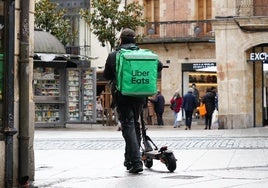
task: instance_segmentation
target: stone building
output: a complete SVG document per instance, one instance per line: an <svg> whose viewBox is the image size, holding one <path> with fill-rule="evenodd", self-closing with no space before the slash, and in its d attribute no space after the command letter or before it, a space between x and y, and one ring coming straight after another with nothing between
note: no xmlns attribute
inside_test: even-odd
<svg viewBox="0 0 268 188"><path fill-rule="evenodd" d="M259 58L266 56L268 28L267 15L267 1L259 0L238 0L232 1L224 0L220 1L214 0L187 0L183 1L173 0L137 0L141 3L144 3L144 15L148 20L148 24L143 28L139 29L140 38L139 45L143 48L147 48L156 52L166 67L162 72L160 88L167 99L171 98L175 90L179 89L183 95L188 88L194 81L200 91L200 97L205 94L206 88L213 86L217 87L219 98L219 116L220 128L244 128L267 125L267 85L265 64L262 63L266 58Z"/></svg>

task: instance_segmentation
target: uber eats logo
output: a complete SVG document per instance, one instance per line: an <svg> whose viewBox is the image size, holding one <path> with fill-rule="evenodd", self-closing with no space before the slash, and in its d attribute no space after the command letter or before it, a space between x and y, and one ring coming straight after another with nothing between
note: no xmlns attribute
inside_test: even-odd
<svg viewBox="0 0 268 188"><path fill-rule="evenodd" d="M149 71L142 71L138 70L134 70L132 71L131 84L150 84L149 75L150 74Z"/></svg>

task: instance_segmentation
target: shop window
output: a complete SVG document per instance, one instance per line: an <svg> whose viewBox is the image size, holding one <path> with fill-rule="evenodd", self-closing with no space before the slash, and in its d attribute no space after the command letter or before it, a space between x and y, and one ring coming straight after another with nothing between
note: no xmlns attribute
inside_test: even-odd
<svg viewBox="0 0 268 188"><path fill-rule="evenodd" d="M198 90L199 90L199 94L201 98L205 95L207 89L213 87L211 86L217 87L217 77L216 73L189 73L189 86L190 88L192 84L195 83Z"/></svg>
<svg viewBox="0 0 268 188"><path fill-rule="evenodd" d="M60 105L58 104L36 104L35 107L35 122L42 123L58 123L62 121L60 115Z"/></svg>
<svg viewBox="0 0 268 188"><path fill-rule="evenodd" d="M34 95L37 96L60 96L60 75L58 71L54 68L50 67L38 67L33 70L34 88Z"/></svg>

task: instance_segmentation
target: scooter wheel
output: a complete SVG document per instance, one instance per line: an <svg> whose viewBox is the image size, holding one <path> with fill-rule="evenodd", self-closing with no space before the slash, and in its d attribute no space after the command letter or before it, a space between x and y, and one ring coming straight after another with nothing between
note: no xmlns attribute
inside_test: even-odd
<svg viewBox="0 0 268 188"><path fill-rule="evenodd" d="M166 155L165 158L165 163L167 168L170 172L174 172L174 171L176 168L176 159L173 153Z"/></svg>
<svg viewBox="0 0 268 188"><path fill-rule="evenodd" d="M150 168L153 166L153 159L147 158L144 160L144 163L145 167Z"/></svg>

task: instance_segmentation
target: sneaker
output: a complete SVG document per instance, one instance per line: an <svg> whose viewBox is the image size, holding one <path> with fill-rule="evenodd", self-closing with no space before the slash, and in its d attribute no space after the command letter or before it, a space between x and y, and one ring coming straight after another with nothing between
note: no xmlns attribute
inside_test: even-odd
<svg viewBox="0 0 268 188"><path fill-rule="evenodd" d="M142 164L138 163L140 164L135 164L129 169L129 173L138 173L143 171L143 167Z"/></svg>
<svg viewBox="0 0 268 188"><path fill-rule="evenodd" d="M124 165L128 171L129 170L130 170L132 166L131 162L127 161L124 161Z"/></svg>

